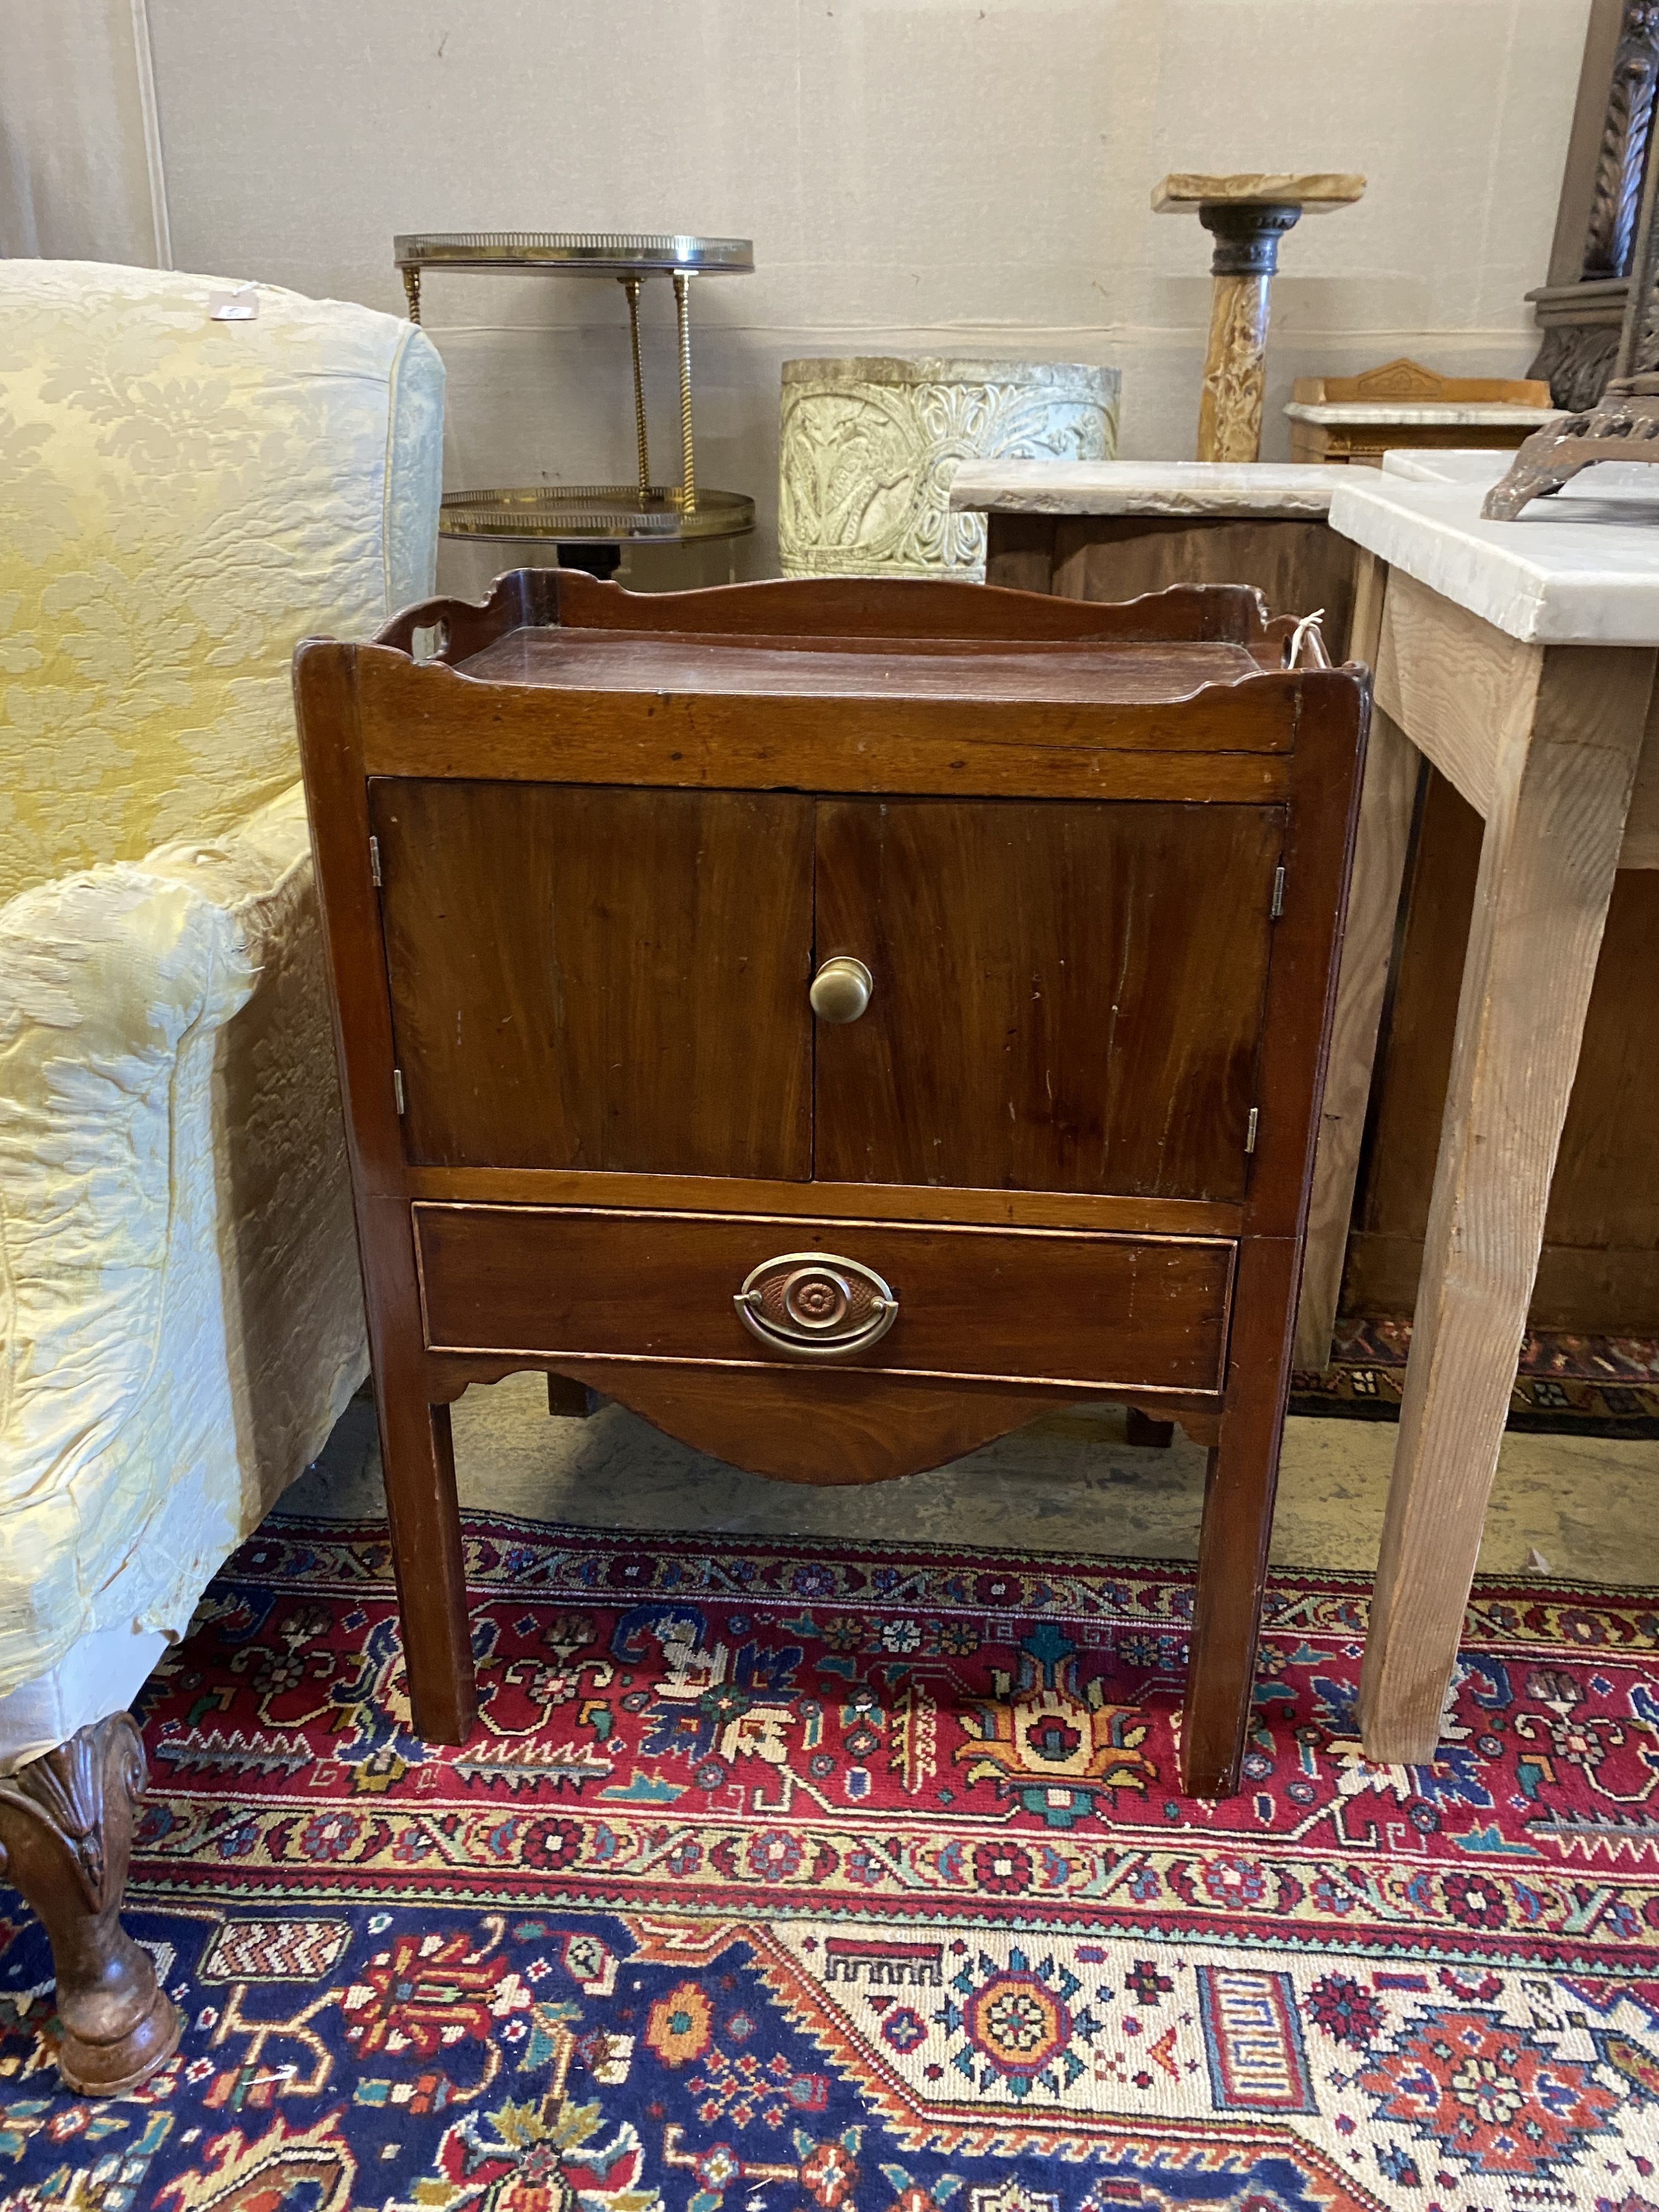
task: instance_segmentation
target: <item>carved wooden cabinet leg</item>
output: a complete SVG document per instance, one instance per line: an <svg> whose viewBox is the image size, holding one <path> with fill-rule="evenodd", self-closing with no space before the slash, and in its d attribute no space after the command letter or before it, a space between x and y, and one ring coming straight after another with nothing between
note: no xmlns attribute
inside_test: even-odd
<svg viewBox="0 0 1659 2212"><path fill-rule="evenodd" d="M142 1744L131 1715L119 1712L82 1729L57 1749L0 1780L0 1875L15 1885L40 1918L50 1941L57 1978L57 2004L63 2031L58 2070L70 2087L90 2095L119 2094L143 2081L173 2054L183 2027L178 2010L159 1985L151 1957L125 1933L118 1916L125 1888L135 1809L147 1775Z"/></svg>

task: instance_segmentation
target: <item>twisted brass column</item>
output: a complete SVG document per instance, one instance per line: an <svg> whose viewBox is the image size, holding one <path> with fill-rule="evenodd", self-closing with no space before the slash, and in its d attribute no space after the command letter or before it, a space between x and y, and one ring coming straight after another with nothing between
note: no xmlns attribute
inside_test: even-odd
<svg viewBox="0 0 1659 2212"><path fill-rule="evenodd" d="M650 476L647 422L643 390L639 313L641 278L631 276L620 278L629 306L635 406L639 493L642 502L647 498L650 488Z"/></svg>
<svg viewBox="0 0 1659 2212"><path fill-rule="evenodd" d="M682 441L682 513L688 515L696 511L690 371L690 342L689 306L690 276L677 271L672 277L676 301L678 341Z"/></svg>

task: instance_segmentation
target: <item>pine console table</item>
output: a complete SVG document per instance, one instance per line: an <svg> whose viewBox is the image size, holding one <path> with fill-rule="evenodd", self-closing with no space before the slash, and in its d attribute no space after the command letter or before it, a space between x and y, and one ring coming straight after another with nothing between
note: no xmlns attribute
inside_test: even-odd
<svg viewBox="0 0 1659 2212"><path fill-rule="evenodd" d="M1606 468L1510 522L1482 520L1481 501L1507 465L1501 453L1389 454L1381 473L1358 471L1332 495L1329 526L1361 550L1360 588L1375 609L1377 767L1397 757L1401 737L1439 769L1484 819L1480 862L1362 1686L1362 1728L1370 1757L1408 1764L1432 1757L1455 1658L1543 1237L1551 1185L1616 870L1659 868L1659 507L1645 469ZM1371 895L1393 912L1405 855L1403 781L1368 777L1359 843L1373 854ZM1346 953L1338 1017L1352 1063L1332 1079L1364 1092L1381 992L1375 975L1350 974Z"/></svg>
<svg viewBox="0 0 1659 2212"><path fill-rule="evenodd" d="M1334 610L1338 649L1376 668L1376 688L1306 1247L1296 1364L1323 1366L1336 1315L1421 763L1425 757L1483 817L1481 852L1364 1685L1365 1747L1378 1759L1416 1762L1433 1754L1544 1238L1545 1213L1616 870L1659 870L1659 501L1650 469L1605 465L1511 523L1481 520L1482 499L1507 465L1504 453L1391 452L1378 471L1324 465L965 463L952 483L953 505L988 513L990 581L1101 599L1185 577L1262 584L1282 610ZM1602 1116L1624 1110L1622 1092L1604 1097Z"/></svg>

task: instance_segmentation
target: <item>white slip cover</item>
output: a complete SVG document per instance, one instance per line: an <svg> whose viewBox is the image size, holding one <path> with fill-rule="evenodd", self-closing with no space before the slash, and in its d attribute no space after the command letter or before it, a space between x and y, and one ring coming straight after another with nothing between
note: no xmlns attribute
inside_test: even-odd
<svg viewBox="0 0 1659 2212"><path fill-rule="evenodd" d="M308 633L362 637L432 586L441 473L443 368L428 340L402 319L258 285L254 319L214 320L210 302L241 281L84 263L0 262L0 1771L128 1703L167 1639L184 1633L208 1577L319 1449L366 1370L361 1297L289 684L293 647Z"/></svg>

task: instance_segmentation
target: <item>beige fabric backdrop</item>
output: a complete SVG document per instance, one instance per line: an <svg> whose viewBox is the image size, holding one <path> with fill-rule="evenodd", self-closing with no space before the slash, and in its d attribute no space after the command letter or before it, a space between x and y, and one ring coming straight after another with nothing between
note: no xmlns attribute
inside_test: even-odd
<svg viewBox="0 0 1659 2212"><path fill-rule="evenodd" d="M168 267L171 260L146 0L0 0L0 253Z"/></svg>
<svg viewBox="0 0 1659 2212"><path fill-rule="evenodd" d="M1120 452L1130 458L1191 453L1209 295L1209 242L1194 219L1152 216L1150 186L1170 168L1359 169L1371 180L1359 207L1302 223L1283 246L1270 361L1267 457L1289 451L1281 408L1297 374L1348 373L1408 351L1452 374L1518 374L1535 345L1523 292L1545 276L1589 0L147 0L176 263L401 310L392 234L423 228L690 228L753 236L759 273L702 285L696 303L700 476L757 497L763 529L738 558L748 574L774 571L779 366L795 354L988 353L1112 363L1124 372ZM626 477L633 466L623 303L617 286L451 276L428 284L428 326L449 368L449 484ZM673 455L672 314L657 295L647 302L647 361L659 465ZM0 0L18 18L118 18L127 0ZM470 586L501 561L483 549L446 559L447 580ZM42 76L33 63L0 101L30 111ZM665 580L699 580L695 567L658 552ZM100 112L91 63L82 116Z"/></svg>

